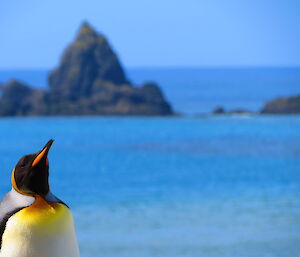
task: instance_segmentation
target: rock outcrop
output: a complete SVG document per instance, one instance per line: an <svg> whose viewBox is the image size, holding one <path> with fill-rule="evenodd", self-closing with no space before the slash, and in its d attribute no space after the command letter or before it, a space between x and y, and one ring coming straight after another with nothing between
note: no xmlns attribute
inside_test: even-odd
<svg viewBox="0 0 300 257"><path fill-rule="evenodd" d="M300 114L300 95L296 95L298 96L294 96L285 98L278 98L274 100L270 101L266 103L261 111L262 114Z"/></svg>
<svg viewBox="0 0 300 257"><path fill-rule="evenodd" d="M49 78L49 90L37 90L14 79L2 87L2 95L0 101L0 116L28 115L173 115L172 107L167 103L159 87L154 83L147 83L139 87L133 86L126 77L125 73L116 55L113 51L105 37L99 34L88 24L84 22L75 40L65 51L57 68L50 73Z"/></svg>
<svg viewBox="0 0 300 257"><path fill-rule="evenodd" d="M11 80L7 85L2 88L2 94L0 102L0 116L18 116L33 115L46 114L46 102L45 100L46 92L42 90L36 90L21 82L15 80Z"/></svg>
<svg viewBox="0 0 300 257"><path fill-rule="evenodd" d="M59 67L50 73L49 82L50 87L55 96L62 99L72 100L76 100L82 97L87 97L91 95L95 82L100 80L105 81L109 81L117 86L129 83L117 57L109 45L105 37L97 33L86 23L84 23L81 28L75 41L67 48L62 57Z"/></svg>
<svg viewBox="0 0 300 257"><path fill-rule="evenodd" d="M254 114L253 112L248 110L242 109L238 109L228 110L230 111L225 110L225 108L221 106L216 107L213 111L212 114L217 115L249 115Z"/></svg>
<svg viewBox="0 0 300 257"><path fill-rule="evenodd" d="M213 114L217 115L221 115L226 113L225 109L221 106L217 106L213 111Z"/></svg>

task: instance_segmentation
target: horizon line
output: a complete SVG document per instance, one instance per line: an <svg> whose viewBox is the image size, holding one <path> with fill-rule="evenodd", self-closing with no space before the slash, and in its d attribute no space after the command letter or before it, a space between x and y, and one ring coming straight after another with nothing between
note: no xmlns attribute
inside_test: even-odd
<svg viewBox="0 0 300 257"><path fill-rule="evenodd" d="M271 69L269 68L276 69L298 69L300 68L300 64L298 65L247 65L243 65L239 66L231 65L210 66L212 65L204 66L201 65L197 66L182 66L178 65L162 66L133 66L123 67L124 70L143 69ZM54 67L0 67L0 71L38 71L36 70L43 71L48 71L53 70L56 66Z"/></svg>

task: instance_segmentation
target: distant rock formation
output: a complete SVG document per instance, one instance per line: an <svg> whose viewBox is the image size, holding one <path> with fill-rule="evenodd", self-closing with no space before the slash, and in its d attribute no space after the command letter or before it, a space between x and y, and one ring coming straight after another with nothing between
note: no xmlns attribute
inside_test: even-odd
<svg viewBox="0 0 300 257"><path fill-rule="evenodd" d="M262 114L300 114L300 95L296 95L298 96L294 96L285 98L278 98L274 100L270 101L266 103L261 111Z"/></svg>
<svg viewBox="0 0 300 257"><path fill-rule="evenodd" d="M62 57L59 66L49 74L49 90L38 90L15 80L10 81L7 85L2 86L2 95L0 101L0 116L51 115L173 115L172 107L167 103L159 87L154 83L147 83L139 87L135 87L129 82L119 61L116 55L111 48L107 40L104 36L99 34L88 24L84 23L81 28L75 41L67 48Z"/></svg>
<svg viewBox="0 0 300 257"><path fill-rule="evenodd" d="M221 106L216 107L213 111L213 114L216 115L247 115L252 114L254 113L248 110L242 109L235 109L227 111Z"/></svg>
<svg viewBox="0 0 300 257"><path fill-rule="evenodd" d="M72 100L76 100L82 97L89 97L91 94L95 85L99 80L104 81L108 81L117 86L124 85L129 83L116 55L112 50L104 36L98 34L86 23L84 23L81 28L75 41L67 48L62 57L59 67L50 73L49 82L50 87L55 96L62 99Z"/></svg>
<svg viewBox="0 0 300 257"><path fill-rule="evenodd" d="M213 114L220 115L221 114L225 114L225 109L221 106L216 107L213 111Z"/></svg>

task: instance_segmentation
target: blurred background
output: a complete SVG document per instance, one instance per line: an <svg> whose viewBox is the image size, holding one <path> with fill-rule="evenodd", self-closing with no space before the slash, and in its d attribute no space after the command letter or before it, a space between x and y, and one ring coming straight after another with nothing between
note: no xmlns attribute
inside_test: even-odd
<svg viewBox="0 0 300 257"><path fill-rule="evenodd" d="M254 1L222 0L150 1L143 0L115 1L39 1L35 0L19 1L0 1L0 24L2 39L0 43L0 80L1 86L0 109L0 192L2 196L10 189L10 174L19 158L28 153L36 152L51 138L56 139L49 156L51 191L70 205L74 213L77 233L82 257L152 257L156 256L173 257L296 257L300 251L300 26L299 18L300 2L293 0Z"/></svg>

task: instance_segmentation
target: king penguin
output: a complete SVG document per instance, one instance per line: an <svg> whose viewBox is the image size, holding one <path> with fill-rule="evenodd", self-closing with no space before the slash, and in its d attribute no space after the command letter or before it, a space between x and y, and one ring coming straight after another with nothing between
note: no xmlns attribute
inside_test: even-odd
<svg viewBox="0 0 300 257"><path fill-rule="evenodd" d="M68 206L53 194L51 193L48 180L49 174L48 152L54 140L50 140L41 150L34 154L25 155L19 161L13 170L11 178L12 184L12 190L5 195L0 204L0 257L79 257L79 250L76 238L72 214Z"/></svg>

